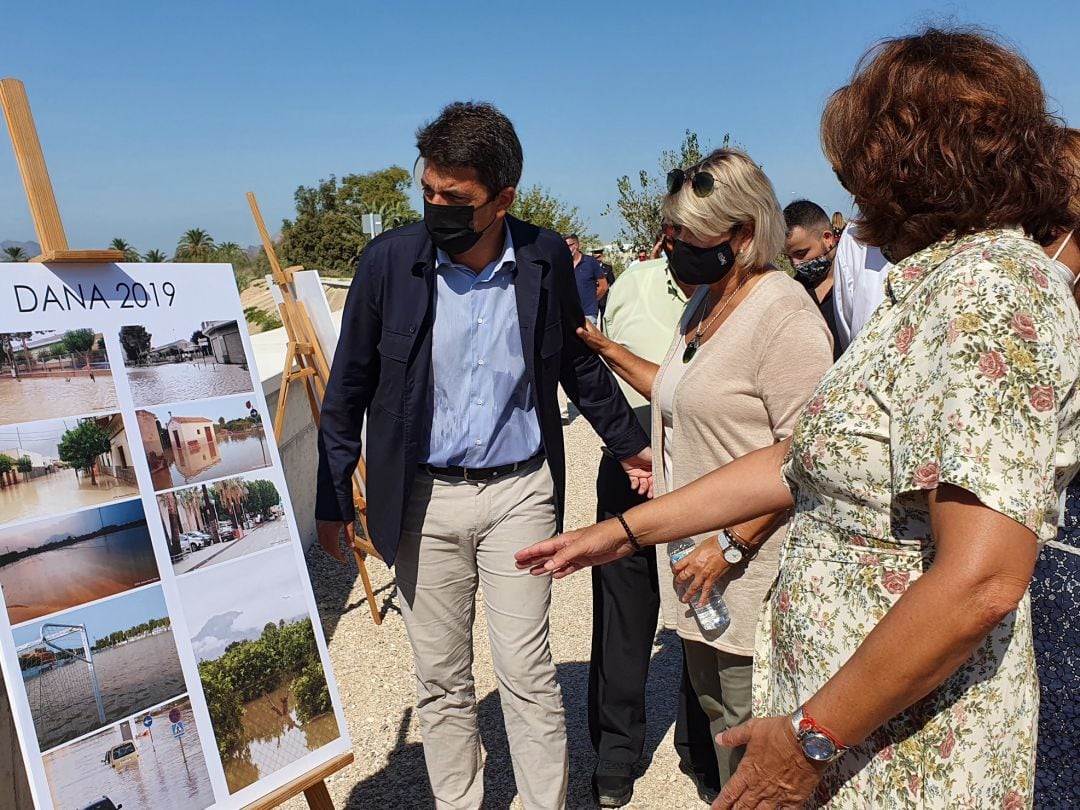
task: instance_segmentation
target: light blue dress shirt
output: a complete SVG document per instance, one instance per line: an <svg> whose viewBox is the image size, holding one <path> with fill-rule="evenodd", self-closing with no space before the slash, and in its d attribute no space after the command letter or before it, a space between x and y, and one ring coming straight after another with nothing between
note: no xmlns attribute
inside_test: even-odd
<svg viewBox="0 0 1080 810"><path fill-rule="evenodd" d="M508 226L502 255L478 273L455 263L441 250L437 251L435 312L432 339L433 416L426 455L420 460L435 466L492 467L527 460L538 452L542 443L532 388L526 374L514 286L516 256Z"/></svg>

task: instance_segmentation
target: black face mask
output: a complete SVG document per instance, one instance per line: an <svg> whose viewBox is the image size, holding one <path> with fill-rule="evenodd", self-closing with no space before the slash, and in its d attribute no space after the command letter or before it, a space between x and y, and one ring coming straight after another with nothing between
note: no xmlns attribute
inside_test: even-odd
<svg viewBox="0 0 1080 810"><path fill-rule="evenodd" d="M717 246L702 248L692 246L676 238L670 256L670 265L678 280L687 285L713 284L719 281L735 267L735 254L731 246L730 240Z"/></svg>
<svg viewBox="0 0 1080 810"><path fill-rule="evenodd" d="M476 210L474 206L437 205L424 200L424 223L434 245L452 255L458 255L466 252L474 246L497 218L493 218L491 222L480 231L474 231L472 225Z"/></svg>

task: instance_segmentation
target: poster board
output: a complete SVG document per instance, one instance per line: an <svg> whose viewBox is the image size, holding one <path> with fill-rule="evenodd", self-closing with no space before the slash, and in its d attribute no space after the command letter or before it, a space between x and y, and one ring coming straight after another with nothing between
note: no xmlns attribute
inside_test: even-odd
<svg viewBox="0 0 1080 810"><path fill-rule="evenodd" d="M126 807L235 808L255 801L351 749L251 346L228 264L0 265L0 656L35 803L42 808Z"/></svg>

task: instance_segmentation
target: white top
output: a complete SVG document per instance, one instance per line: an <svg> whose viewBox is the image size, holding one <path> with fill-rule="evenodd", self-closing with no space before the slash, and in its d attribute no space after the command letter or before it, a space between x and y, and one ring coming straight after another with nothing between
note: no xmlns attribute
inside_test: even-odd
<svg viewBox="0 0 1080 810"><path fill-rule="evenodd" d="M667 366L664 373L660 378L657 390L657 403L661 412L663 459L663 466L665 481L675 481L673 474L673 458L672 454L674 425L673 420L674 402L676 390L692 363L682 363L681 352L676 352L676 356Z"/></svg>
<svg viewBox="0 0 1080 810"><path fill-rule="evenodd" d="M887 273L892 266L884 257L879 248L866 246L855 240L851 226L845 228L837 245L834 263L834 289L833 296L838 336L844 350L862 328L884 298L884 284Z"/></svg>

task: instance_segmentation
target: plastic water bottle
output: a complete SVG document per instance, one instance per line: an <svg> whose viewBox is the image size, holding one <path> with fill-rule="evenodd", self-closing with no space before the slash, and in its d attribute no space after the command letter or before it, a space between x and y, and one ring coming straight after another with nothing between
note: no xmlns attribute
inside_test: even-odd
<svg viewBox="0 0 1080 810"><path fill-rule="evenodd" d="M718 585L714 584L710 591L707 603L703 606L699 605L700 592L695 595L690 605L703 632L715 636L722 634L730 624L730 614ZM691 539L682 539L668 544L669 559L673 570L677 562L693 551L697 544ZM688 584L676 582L676 590L681 600Z"/></svg>

